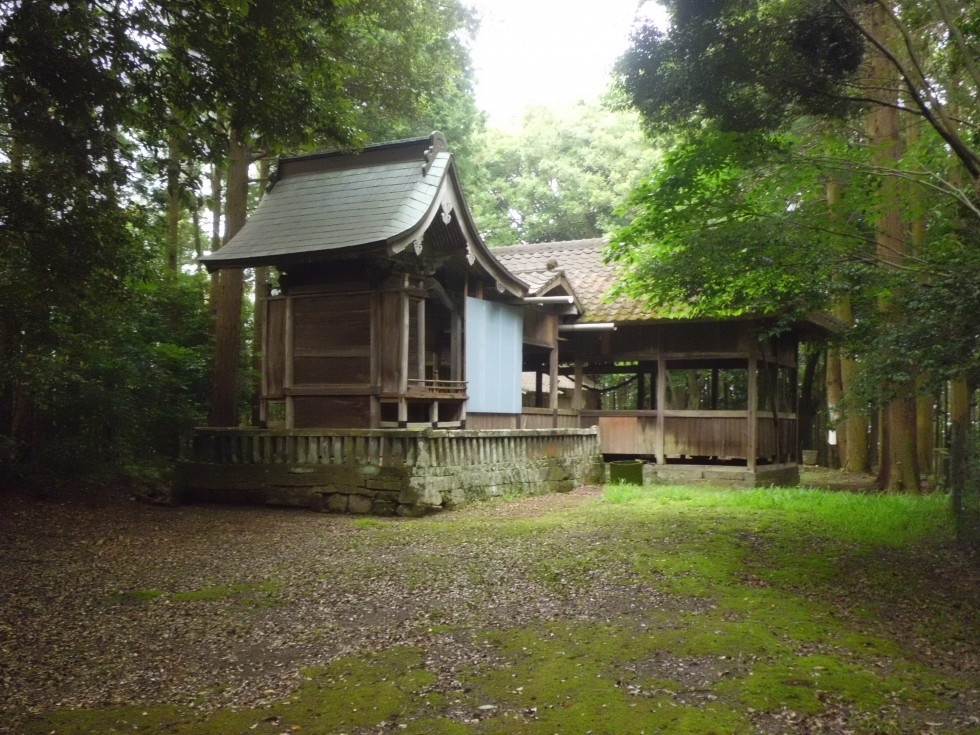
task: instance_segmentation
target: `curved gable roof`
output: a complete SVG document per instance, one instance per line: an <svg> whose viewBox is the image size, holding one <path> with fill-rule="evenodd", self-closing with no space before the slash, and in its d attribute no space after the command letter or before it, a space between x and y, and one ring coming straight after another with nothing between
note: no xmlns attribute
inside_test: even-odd
<svg viewBox="0 0 980 735"><path fill-rule="evenodd" d="M435 217L441 213L445 221L455 216L475 264L510 292L524 294L527 286L498 263L483 243L464 201L455 166L441 133L429 137L369 146L359 153L326 153L279 160L276 179L244 226L225 246L201 259L208 268L272 265L319 260L341 252L383 247L394 255L422 236Z"/></svg>

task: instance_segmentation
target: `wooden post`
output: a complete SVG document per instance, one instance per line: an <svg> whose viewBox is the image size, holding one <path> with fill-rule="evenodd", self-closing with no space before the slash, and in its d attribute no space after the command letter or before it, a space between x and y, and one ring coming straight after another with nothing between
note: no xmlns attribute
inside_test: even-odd
<svg viewBox="0 0 980 735"><path fill-rule="evenodd" d="M747 421L746 448L747 467L752 472L756 471L758 450L758 424L757 420L758 404L758 388L757 361L751 347L747 365L748 372Z"/></svg>
<svg viewBox="0 0 980 735"><path fill-rule="evenodd" d="M418 380L425 380L426 357L425 346L425 299L418 299L416 306L417 340L416 345Z"/></svg>
<svg viewBox="0 0 980 735"><path fill-rule="evenodd" d="M450 348L451 360L450 379L454 381L462 380L462 361L461 357L462 351L462 320L460 314L454 310L451 316L451 327Z"/></svg>
<svg viewBox="0 0 980 735"><path fill-rule="evenodd" d="M258 353L257 376L258 389L256 399L257 413L255 423L260 427L266 427L268 419L268 403L266 398L269 392L268 381L267 358L269 354L269 326L268 321L269 295L270 289L267 285L261 294L256 290L255 312L257 316L261 311L263 316L261 323L257 318L255 326L256 332L255 337L259 345Z"/></svg>
<svg viewBox="0 0 980 735"><path fill-rule="evenodd" d="M399 292L400 310L399 357L398 393L404 395L407 391L407 384L409 364L410 314L409 310L410 304L407 293L403 291Z"/></svg>
<svg viewBox="0 0 980 735"><path fill-rule="evenodd" d="M294 428L294 413L293 396L289 394L289 389L293 387L294 383L294 318L293 297L287 293L285 301L284 348L284 373L283 382L286 395L285 402L285 425L288 430Z"/></svg>
<svg viewBox="0 0 980 735"><path fill-rule="evenodd" d="M380 399L376 392L380 392L382 382L381 373L380 345L382 325L382 295L375 289L371 294L370 303L370 381L373 394L370 398L369 419L371 428L381 428L381 404Z"/></svg>
<svg viewBox="0 0 980 735"><path fill-rule="evenodd" d="M637 387L636 410L644 410L646 388L645 381L645 376L642 363L637 366Z"/></svg>
<svg viewBox="0 0 980 735"><path fill-rule="evenodd" d="M667 382L666 360L663 353L659 353L657 359L656 386L656 423L657 429L655 441L655 451L657 464L666 465L665 445L666 446L665 438Z"/></svg>
<svg viewBox="0 0 980 735"><path fill-rule="evenodd" d="M558 319L556 315L551 315L550 318L552 329L552 344L554 345L549 352L549 377L550 381L549 400L549 408L555 411L558 407L558 377L559 363L558 330ZM553 414L553 427L557 426L557 416Z"/></svg>
<svg viewBox="0 0 980 735"><path fill-rule="evenodd" d="M580 358L576 358L574 362L574 376L573 409L580 411L584 408L583 397L583 385L584 379L583 364Z"/></svg>

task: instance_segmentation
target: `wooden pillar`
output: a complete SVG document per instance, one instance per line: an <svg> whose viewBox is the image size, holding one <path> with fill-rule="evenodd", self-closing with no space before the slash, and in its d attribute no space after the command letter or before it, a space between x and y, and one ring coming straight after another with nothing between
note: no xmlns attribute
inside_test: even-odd
<svg viewBox="0 0 980 735"><path fill-rule="evenodd" d="M646 401L645 399L646 389L645 378L642 363L638 365L637 372L637 391L636 410L644 410Z"/></svg>
<svg viewBox="0 0 980 735"><path fill-rule="evenodd" d="M373 391L380 392L381 381L381 352L380 347L381 331L382 295L376 290L371 293L370 302L370 336L369 340L371 353L370 358L370 383ZM370 397L369 412L370 427L375 429L381 426L381 405L379 396L375 393Z"/></svg>
<svg viewBox="0 0 980 735"><path fill-rule="evenodd" d="M463 379L462 374L462 320L460 314L454 310L451 315L451 325L450 348L451 360L450 379L454 381L458 381Z"/></svg>
<svg viewBox="0 0 980 735"><path fill-rule="evenodd" d="M656 384L656 423L657 429L655 443L655 451L657 463L662 465L666 464L665 445L665 418L667 387L667 377L666 360L661 352L657 359Z"/></svg>
<svg viewBox="0 0 980 735"><path fill-rule="evenodd" d="M255 398L255 409L254 424L261 428L267 426L268 415L268 377L267 362L269 351L269 333L268 315L270 288L267 283L261 293L256 289L255 311L256 315L255 326L255 338L258 343L258 348L253 354L257 354L258 360L254 366L257 370L257 394ZM262 313L261 321L257 316Z"/></svg>
<svg viewBox="0 0 980 735"><path fill-rule="evenodd" d="M287 294L285 301L284 348L284 390L286 394L285 405L285 425L288 430L294 428L294 411L293 398L289 390L294 386L294 318L293 297Z"/></svg>
<svg viewBox="0 0 980 735"><path fill-rule="evenodd" d="M711 370L711 399L710 406L712 410L718 410L719 388L719 372L717 366Z"/></svg>
<svg viewBox="0 0 980 735"><path fill-rule="evenodd" d="M418 299L416 305L417 340L416 345L417 357L417 373L419 381L425 379L426 358L425 321L426 314L425 311L425 299Z"/></svg>
<svg viewBox="0 0 980 735"><path fill-rule="evenodd" d="M549 399L549 408L553 411L557 410L558 406L558 381L559 359L558 324L557 316L551 314L550 319L552 330L552 344L554 345L549 352L549 378L550 382ZM553 414L553 427L556 427L557 420L557 416Z"/></svg>
<svg viewBox="0 0 980 735"><path fill-rule="evenodd" d="M543 385L543 371L538 367L535 372L535 392L534 405L537 409L542 407Z"/></svg>
<svg viewBox="0 0 980 735"><path fill-rule="evenodd" d="M584 377L583 364L580 358L576 358L574 362L574 380L573 405L574 409L580 411L584 409L583 394L583 387Z"/></svg>
<svg viewBox="0 0 980 735"><path fill-rule="evenodd" d="M746 451L747 465L749 470L754 472L757 464L758 446L758 423L757 419L758 407L758 370L757 361L754 354L750 352L747 364L748 371L747 404Z"/></svg>
<svg viewBox="0 0 980 735"><path fill-rule="evenodd" d="M402 292L399 294L400 302L400 312L399 361L398 392L404 395L407 391L407 385L409 365L410 314L410 302L407 293Z"/></svg>

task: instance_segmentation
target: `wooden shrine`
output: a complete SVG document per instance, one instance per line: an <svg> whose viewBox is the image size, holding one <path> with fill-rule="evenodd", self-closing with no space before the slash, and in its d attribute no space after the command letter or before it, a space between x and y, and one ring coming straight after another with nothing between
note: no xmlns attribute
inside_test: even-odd
<svg viewBox="0 0 980 735"><path fill-rule="evenodd" d="M797 480L796 347L802 331L827 328L815 319L775 339L760 339L766 320L692 320L676 318L636 302L606 298L619 273L602 259L604 244L600 239L486 249L467 208L454 163L440 134L371 147L357 153L336 152L281 159L268 192L244 228L223 248L203 259L208 268L270 266L279 281L256 301L264 317L260 427L200 428L190 442L179 484L188 490L225 489L233 495L254 483L263 497L317 505L312 498L359 496L386 493L378 508L358 500L357 507L378 512L448 505L461 497L492 495L501 482L489 481L489 490L453 496L450 482L440 491L436 467L494 467L468 476L471 484L498 471L527 488L548 489L541 479L567 457L565 484L594 479L598 459L643 458L662 479L713 479L744 484ZM405 451L426 471L423 489L406 490L420 475L399 476L394 488L370 488L366 474L341 482L323 467L357 465L359 440L377 467L405 466ZM412 437L442 432L444 457L433 460ZM540 478L514 480L504 469L526 461L543 463ZM484 436L477 458L459 459L454 437L468 442ZM304 483L270 466L310 468L317 480ZM351 509L349 501L331 500L331 509ZM569 397L559 406L559 383Z"/></svg>

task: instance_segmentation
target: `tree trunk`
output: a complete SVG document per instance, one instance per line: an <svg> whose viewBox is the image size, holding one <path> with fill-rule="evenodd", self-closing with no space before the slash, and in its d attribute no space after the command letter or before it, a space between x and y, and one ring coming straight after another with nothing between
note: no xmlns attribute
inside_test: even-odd
<svg viewBox="0 0 980 735"><path fill-rule="evenodd" d="M839 390L835 389L835 402L831 404L831 395L828 391L828 404L838 409L832 423L837 431L839 466L847 472L866 472L868 468L868 429L866 416L857 409L853 394L855 388L858 368L856 361L840 349L828 354L828 388L830 379L839 380ZM837 220L840 216L841 182L835 178L829 178L825 186L825 195L832 218ZM833 315L849 329L854 323L853 307L849 295L841 294L834 304ZM840 409L842 403L845 410Z"/></svg>
<svg viewBox="0 0 980 735"><path fill-rule="evenodd" d="M970 406L971 386L964 378L950 381L949 392L950 433L949 466L949 485L951 489L955 516L959 522L962 518L963 491L968 480L970 456ZM961 82L959 70L954 67L949 86L951 118L957 119L961 117L959 101L961 94ZM949 176L952 186L963 187L965 167L954 166ZM954 228L963 236L969 237L970 229L968 217L961 214ZM971 177L973 201L980 204L980 180L975 176Z"/></svg>
<svg viewBox="0 0 980 735"><path fill-rule="evenodd" d="M933 473L934 459L934 446L933 427L935 415L935 396L924 392L927 377L923 375L916 381L916 431L917 461L920 472L930 477ZM907 186L907 191L912 203L912 217L909 229L909 238L913 254L924 258L926 253L928 232L924 208L926 206L920 186ZM922 122L917 122L906 126L906 141L909 146L915 145L921 136Z"/></svg>
<svg viewBox="0 0 980 735"><path fill-rule="evenodd" d="M243 268L224 268L218 281L215 330L215 348L210 426L234 426L238 424L238 411L237 407L239 354L241 341L241 320L243 281ZM249 147L241 139L238 131L232 131L230 138L226 211L225 244L244 226L247 210Z"/></svg>
<svg viewBox="0 0 980 735"><path fill-rule="evenodd" d="M963 493L968 478L969 442L970 433L969 429L970 389L966 380L959 379L950 382L949 410L950 414L950 451L949 484L951 490L954 515L957 519L961 517L963 509Z"/></svg>
<svg viewBox="0 0 980 735"><path fill-rule="evenodd" d="M896 386L898 396L883 411L883 436L888 439L881 445L880 488L890 492L916 492L920 488L916 449L914 383L909 382ZM872 94L881 104L872 105L867 122L867 134L874 164L884 168L893 168L901 153L897 85L894 70L887 58L873 48L871 54L869 87L873 90ZM905 257L905 231L900 202L900 179L886 175L881 179L880 202L875 223L878 261L882 267L889 268L901 265ZM869 10L869 25L872 34L883 41L886 48L891 46L890 39L895 36L885 8L875 3ZM899 318L893 303L885 301L878 305L887 320Z"/></svg>
<svg viewBox="0 0 980 735"><path fill-rule="evenodd" d="M829 425L836 434L836 459L832 448L829 465L833 468L844 467L847 444L847 423L841 419L841 405L843 397L843 390L841 372L841 359L839 350L835 348L830 348L827 353L826 383Z"/></svg>
<svg viewBox="0 0 980 735"><path fill-rule="evenodd" d="M214 252L221 248L222 196L222 190L223 180L221 166L215 162L212 167L211 187L212 193L212 220L211 251ZM212 312L216 311L218 299L218 289L220 278L220 270L216 270L211 275L209 297L209 302Z"/></svg>
<svg viewBox="0 0 980 735"><path fill-rule="evenodd" d="M848 472L861 473L869 471L868 421L866 416L852 405L846 413L844 421L844 433L847 437L846 448L846 453L842 454L841 460L842 468ZM856 361L849 356L841 355L840 364L842 390L845 397L852 396L856 384L858 367Z"/></svg>
<svg viewBox="0 0 980 735"><path fill-rule="evenodd" d="M262 387L263 343L266 313L266 303L263 299L267 296L269 273L268 267L261 266L255 268L255 294L254 335L252 345L252 372L255 382L252 409L252 424L258 427L264 418L262 414ZM259 182L260 198L264 196L270 172L270 162L269 158L263 158L259 163Z"/></svg>
<svg viewBox="0 0 980 735"><path fill-rule="evenodd" d="M168 145L168 158L166 168L167 188L166 192L167 214L166 267L168 273L176 273L179 266L179 257L180 247L179 226L181 214L180 157L180 149L179 142L174 134L170 135Z"/></svg>

